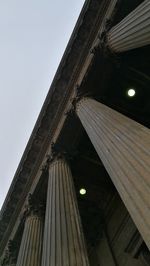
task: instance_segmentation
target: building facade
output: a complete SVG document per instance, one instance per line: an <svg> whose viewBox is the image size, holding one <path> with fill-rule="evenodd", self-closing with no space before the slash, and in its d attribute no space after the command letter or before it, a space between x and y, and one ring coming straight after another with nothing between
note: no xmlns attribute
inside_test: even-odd
<svg viewBox="0 0 150 266"><path fill-rule="evenodd" d="M99 266L141 266L150 265L150 158L150 133L149 129L150 119L150 0L86 0L63 57L61 61L29 141L15 175L0 213L0 254L2 266Z"/></svg>

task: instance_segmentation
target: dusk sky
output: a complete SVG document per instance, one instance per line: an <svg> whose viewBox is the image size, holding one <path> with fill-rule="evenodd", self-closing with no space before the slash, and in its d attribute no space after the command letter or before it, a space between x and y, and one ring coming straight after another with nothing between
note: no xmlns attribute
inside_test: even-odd
<svg viewBox="0 0 150 266"><path fill-rule="evenodd" d="M75 1L71 0L21 0L1 0L0 3L0 89L0 97L1 101L0 108L0 209L2 205L24 150L30 136L54 75L76 22L84 2L83 0L79 0Z"/></svg>

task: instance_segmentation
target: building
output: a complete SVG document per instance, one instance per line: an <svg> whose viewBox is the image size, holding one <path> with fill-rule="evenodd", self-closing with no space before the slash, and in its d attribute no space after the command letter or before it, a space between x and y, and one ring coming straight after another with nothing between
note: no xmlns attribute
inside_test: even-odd
<svg viewBox="0 0 150 266"><path fill-rule="evenodd" d="M134 0L87 0L83 8L41 111L2 208L0 215L0 247L1 265L22 266L83 266L87 265L98 266L139 266L150 265L150 162L149 158L150 148L150 132L148 128L150 120L150 45L150 0Z"/></svg>

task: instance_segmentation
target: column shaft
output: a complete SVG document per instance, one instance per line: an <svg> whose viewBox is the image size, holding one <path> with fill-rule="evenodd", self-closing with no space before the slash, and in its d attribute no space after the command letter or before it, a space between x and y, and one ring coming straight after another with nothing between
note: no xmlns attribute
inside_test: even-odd
<svg viewBox="0 0 150 266"><path fill-rule="evenodd" d="M41 266L41 261L42 241L42 232L43 228L42 221L39 217L35 215L31 215L26 219L25 226L22 239L18 257L17 262L17 266Z"/></svg>
<svg viewBox="0 0 150 266"><path fill-rule="evenodd" d="M149 248L150 246L150 133L149 129L130 119L110 108L90 98L83 98L77 105L77 113L88 135L111 178L128 210L135 223Z"/></svg>
<svg viewBox="0 0 150 266"><path fill-rule="evenodd" d="M150 2L149 0L145 0L145 1L138 6L138 7L122 20L122 21L112 28L108 34L108 45L112 51L116 52L122 52L136 48L148 45L150 44Z"/></svg>
<svg viewBox="0 0 150 266"><path fill-rule="evenodd" d="M48 189L47 202L45 224L44 234L43 249L42 262L42 266L81 266L85 266L89 265L81 225L74 188L71 172L69 167L66 161L60 158L59 160L52 162L49 169L49 178Z"/></svg>

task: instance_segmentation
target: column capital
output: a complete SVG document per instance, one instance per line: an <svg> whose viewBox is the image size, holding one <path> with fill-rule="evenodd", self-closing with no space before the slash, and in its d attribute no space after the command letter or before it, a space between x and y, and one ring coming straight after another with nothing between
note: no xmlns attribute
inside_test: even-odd
<svg viewBox="0 0 150 266"><path fill-rule="evenodd" d="M105 22L104 20L104 25L103 30L99 35L100 45L99 43L100 48L102 48L105 53L106 51L106 55L112 55L112 52L107 43L107 36L109 32L113 25L114 21L114 17L116 14L121 4L121 0L116 0L116 2L112 12L111 17L106 17Z"/></svg>
<svg viewBox="0 0 150 266"><path fill-rule="evenodd" d="M92 92L85 92L81 91L79 86L77 85L75 88L75 95L71 100L71 106L65 114L68 116L72 116L72 115L76 114L77 106L81 103L79 102L86 100L84 99L93 98L93 96Z"/></svg>
<svg viewBox="0 0 150 266"><path fill-rule="evenodd" d="M50 153L46 155L46 159L44 164L43 165L41 169L41 171L48 171L50 166L51 166L51 164L59 160L62 160L67 161L68 164L69 162L73 157L74 156L77 154L77 151L72 149L68 149L68 150L63 148L63 147L56 142L57 143L51 142L51 151Z"/></svg>
<svg viewBox="0 0 150 266"><path fill-rule="evenodd" d="M51 154L49 156L47 163L48 163L48 167L50 167L52 163L56 162L57 161L66 161L68 162L72 157L71 152L69 152L62 148L56 143L52 142L51 145Z"/></svg>
<svg viewBox="0 0 150 266"><path fill-rule="evenodd" d="M27 205L26 203L23 213L21 217L21 220L25 221L28 217L34 216L42 219L44 211L44 207L43 204L42 204L35 199L31 193L29 193L27 201Z"/></svg>
<svg viewBox="0 0 150 266"><path fill-rule="evenodd" d="M5 250L4 255L1 259L0 264L1 262L1 266L15 265L14 264L16 263L17 257L17 246L14 240L9 240L7 246Z"/></svg>
<svg viewBox="0 0 150 266"><path fill-rule="evenodd" d="M109 44L109 33L112 27L113 21L112 19L106 19L104 29L100 36L99 37L100 43L99 41L99 46L102 51L104 57L110 61L114 64L115 64L115 66L119 67L121 63L119 54L115 52L111 48Z"/></svg>
<svg viewBox="0 0 150 266"><path fill-rule="evenodd" d="M80 104L89 100L90 99L94 99L91 97L87 96L83 96L83 97L79 99L76 103L75 110L76 113L78 113L78 111Z"/></svg>
<svg viewBox="0 0 150 266"><path fill-rule="evenodd" d="M107 36L112 26L113 21L112 21L111 17L110 19L106 19L104 25L104 29L100 35L99 34L100 45L99 43L100 47L104 50L102 51L108 50L110 54L112 53L110 48L109 50L109 47L107 43Z"/></svg>

